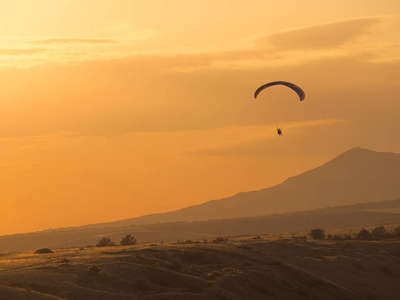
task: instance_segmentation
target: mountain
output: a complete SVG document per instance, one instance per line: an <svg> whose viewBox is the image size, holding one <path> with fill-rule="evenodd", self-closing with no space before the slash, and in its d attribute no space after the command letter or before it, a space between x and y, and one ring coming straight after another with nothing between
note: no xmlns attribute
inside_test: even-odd
<svg viewBox="0 0 400 300"><path fill-rule="evenodd" d="M223 236L263 235L268 234L284 236L301 236L315 228L321 228L331 235L347 233L357 233L362 227L369 228L379 226L384 226L390 232L400 224L400 199L394 200L357 204L298 212L252 217L191 222L162 223L158 224L124 226L118 227L79 228L72 230L59 230L0 236L0 258L2 251L29 251L44 248L57 249L62 248L81 247L91 245L96 245L100 238L107 237L117 243L128 234L136 237L139 243L175 242L179 241L213 239Z"/></svg>
<svg viewBox="0 0 400 300"><path fill-rule="evenodd" d="M214 200L167 213L155 214L108 223L89 225L94 227L105 226L123 226L173 222L221 219L266 215L299 211L335 206L390 200L400 198L400 154L373 151L357 147L345 152L321 166L290 178L278 185L257 191L245 192L229 197L218 200Z"/></svg>

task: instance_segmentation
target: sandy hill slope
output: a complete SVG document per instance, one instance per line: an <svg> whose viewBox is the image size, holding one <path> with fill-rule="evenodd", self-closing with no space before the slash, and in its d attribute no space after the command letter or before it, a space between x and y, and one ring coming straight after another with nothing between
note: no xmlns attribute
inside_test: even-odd
<svg viewBox="0 0 400 300"><path fill-rule="evenodd" d="M399 241L332 241L278 240L250 239L234 239L218 244L207 242L199 244L161 244L104 248L65 249L49 254L19 253L3 253L0 257L0 299L73 299L77 300L108 299L284 299L397 299L400 292L400 246Z"/></svg>
<svg viewBox="0 0 400 300"><path fill-rule="evenodd" d="M214 200L201 204L166 213L149 215L110 223L106 226L120 226L158 223L233 218L249 216L256 216L277 213L282 213L336 206L377 201L392 200L400 197L400 154L377 152L360 148L353 148L319 167L290 178L276 186L256 191L245 192L219 200ZM97 224L102 228L107 224Z"/></svg>

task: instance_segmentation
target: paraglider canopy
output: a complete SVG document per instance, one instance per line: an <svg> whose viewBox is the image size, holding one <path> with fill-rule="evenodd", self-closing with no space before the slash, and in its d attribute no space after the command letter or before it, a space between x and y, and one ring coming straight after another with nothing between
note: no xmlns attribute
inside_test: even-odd
<svg viewBox="0 0 400 300"><path fill-rule="evenodd" d="M274 81L261 86L255 91L254 98L256 98L259 93L263 90L269 87L276 85L283 85L288 87L295 91L298 95L300 99L300 101L303 101L305 97L305 94L303 90L298 86L292 83L283 81Z"/></svg>

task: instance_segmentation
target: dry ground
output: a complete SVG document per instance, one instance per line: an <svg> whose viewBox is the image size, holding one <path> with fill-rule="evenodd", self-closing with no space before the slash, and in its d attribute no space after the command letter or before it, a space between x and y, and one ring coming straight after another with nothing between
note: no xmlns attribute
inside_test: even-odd
<svg viewBox="0 0 400 300"><path fill-rule="evenodd" d="M235 238L225 243L215 244L208 242L181 244L172 243L139 245L135 246L54 250L53 254L15 253L0 253L0 299L153 299L350 299L399 299L400 291L400 241L327 241L310 241L299 239L281 239L273 240L262 237ZM93 265L97 266L101 272L92 274L88 270Z"/></svg>

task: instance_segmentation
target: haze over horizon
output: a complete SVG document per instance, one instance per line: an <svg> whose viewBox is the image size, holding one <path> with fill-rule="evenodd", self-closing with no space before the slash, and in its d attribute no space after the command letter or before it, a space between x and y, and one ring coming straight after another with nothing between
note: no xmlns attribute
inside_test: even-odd
<svg viewBox="0 0 400 300"><path fill-rule="evenodd" d="M397 96L400 76L400 5L398 1L309 1L304 6L293 0L276 2L262 1L140 1L72 0L67 2L40 0L34 1L2 1L0 13L0 142L0 201L3 213L0 219L0 235L112 221L170 211L243 192L274 186L287 178L316 167L355 146L377 151L400 153L400 103ZM275 87L253 99L253 93L258 86L274 80L290 81L302 87L307 95L302 103L290 89ZM276 136L276 126L283 126L283 137Z"/></svg>

